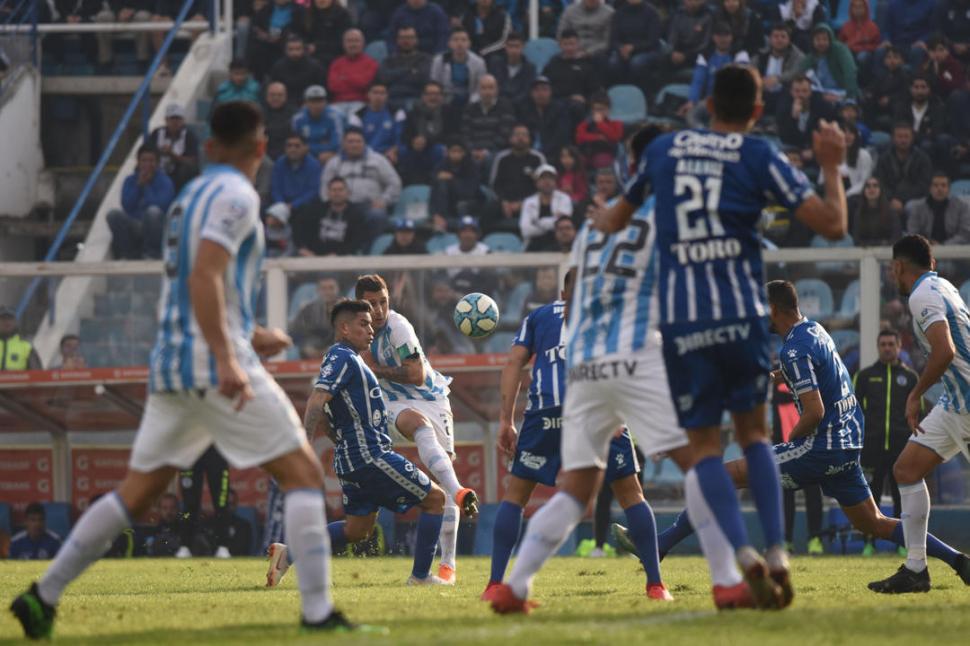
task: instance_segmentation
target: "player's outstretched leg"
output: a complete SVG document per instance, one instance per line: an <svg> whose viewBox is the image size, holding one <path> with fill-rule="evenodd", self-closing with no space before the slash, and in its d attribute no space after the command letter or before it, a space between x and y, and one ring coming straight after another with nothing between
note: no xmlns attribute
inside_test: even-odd
<svg viewBox="0 0 970 646"><path fill-rule="evenodd" d="M445 495L441 488L432 484L430 491L421 503L422 512L418 522L412 573L407 581L407 585L440 585L449 583L430 573L441 529L445 500Z"/></svg>
<svg viewBox="0 0 970 646"><path fill-rule="evenodd" d="M643 496L638 477L634 474L618 479L611 484L613 491L625 514L628 527L624 529L624 533L635 546L635 552L642 564L646 575L646 595L649 599L663 601L672 601L673 597L664 584L661 577L657 541L656 524L653 512Z"/></svg>

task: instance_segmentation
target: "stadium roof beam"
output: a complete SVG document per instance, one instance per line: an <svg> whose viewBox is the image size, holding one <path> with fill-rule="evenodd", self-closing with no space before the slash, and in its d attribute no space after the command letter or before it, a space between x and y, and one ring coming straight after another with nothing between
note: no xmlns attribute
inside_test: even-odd
<svg viewBox="0 0 970 646"><path fill-rule="evenodd" d="M108 400L118 408L137 419L141 419L144 411L144 406L132 400L117 390L114 386L108 385L100 385L95 388L96 393Z"/></svg>
<svg viewBox="0 0 970 646"><path fill-rule="evenodd" d="M45 430L54 434L62 434L66 432L66 428L59 422L49 417L18 401L4 392L0 392L0 405L14 415L21 417L29 422L38 426L38 430Z"/></svg>

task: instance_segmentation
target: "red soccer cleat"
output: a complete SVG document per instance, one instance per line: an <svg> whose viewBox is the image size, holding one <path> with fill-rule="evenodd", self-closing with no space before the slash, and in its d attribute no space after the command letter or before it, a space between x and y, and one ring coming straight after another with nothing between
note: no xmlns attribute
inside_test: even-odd
<svg viewBox="0 0 970 646"><path fill-rule="evenodd" d="M450 585L454 585L456 581L456 573L454 568L446 564L440 564L438 572L438 577Z"/></svg>
<svg viewBox="0 0 970 646"><path fill-rule="evenodd" d="M751 590L746 582L742 582L732 586L725 586L715 585L712 590L715 606L720 610L727 610L743 608L755 608L756 606L754 599L751 594Z"/></svg>
<svg viewBox="0 0 970 646"><path fill-rule="evenodd" d="M518 598L514 593L509 585L503 583L496 586L491 590L489 597L489 602L493 611L498 614L528 614L532 609L538 605L536 602Z"/></svg>
<svg viewBox="0 0 970 646"><path fill-rule="evenodd" d="M646 587L646 595L648 599L659 601L674 601L674 598L663 583L657 583L655 584L648 584Z"/></svg>
<svg viewBox="0 0 970 646"><path fill-rule="evenodd" d="M482 593L480 597L480 601L491 601L491 594L494 589L503 583L500 581L489 581L485 589Z"/></svg>

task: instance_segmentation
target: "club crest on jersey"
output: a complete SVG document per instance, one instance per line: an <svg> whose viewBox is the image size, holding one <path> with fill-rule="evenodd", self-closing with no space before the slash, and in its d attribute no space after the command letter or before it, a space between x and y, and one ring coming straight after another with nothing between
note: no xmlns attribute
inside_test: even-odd
<svg viewBox="0 0 970 646"><path fill-rule="evenodd" d="M333 364L328 362L321 368L320 377L325 379L329 377L333 374L334 368Z"/></svg>
<svg viewBox="0 0 970 646"><path fill-rule="evenodd" d="M527 468L534 470L539 470L548 462L546 457L536 455L526 451L522 451L519 457L519 462Z"/></svg>

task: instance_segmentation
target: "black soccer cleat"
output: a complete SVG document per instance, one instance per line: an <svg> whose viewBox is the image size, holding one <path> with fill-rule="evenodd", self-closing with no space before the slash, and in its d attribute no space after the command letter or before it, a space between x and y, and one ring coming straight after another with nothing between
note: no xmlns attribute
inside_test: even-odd
<svg viewBox="0 0 970 646"><path fill-rule="evenodd" d="M629 535L629 530L625 527L617 523L612 523L611 527L613 536L616 541L617 545L627 552L633 555L639 559L640 557L639 552L635 544Z"/></svg>
<svg viewBox="0 0 970 646"><path fill-rule="evenodd" d="M15 598L10 607L11 611L21 624L26 637L37 640L51 638L56 611L55 607L48 605L40 596L35 581L28 590Z"/></svg>
<svg viewBox="0 0 970 646"><path fill-rule="evenodd" d="M474 518L478 516L479 510L479 501L476 492L470 488L465 487L459 490L455 495L454 499L461 511L462 515L468 518Z"/></svg>
<svg viewBox="0 0 970 646"><path fill-rule="evenodd" d="M384 627L359 624L354 624L349 620L338 610L334 609L327 618L319 622L312 623L308 622L304 619L301 620L301 632L325 632L338 634L342 634L354 632L369 633L379 635L384 635L388 634L388 630Z"/></svg>
<svg viewBox="0 0 970 646"><path fill-rule="evenodd" d="M868 588L875 592L885 594L920 593L928 592L931 588L930 578L928 568L918 573L912 571L903 564L899 568L896 573L886 579L869 583Z"/></svg>
<svg viewBox="0 0 970 646"><path fill-rule="evenodd" d="M960 554L957 558L956 562L953 568L965 585L970 586L970 557L964 554Z"/></svg>

